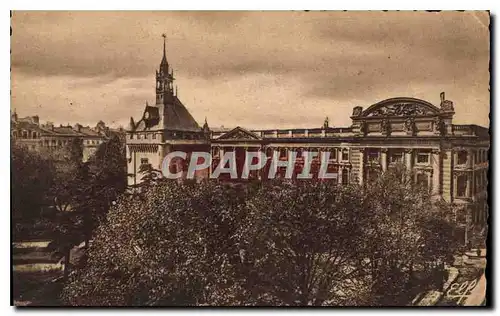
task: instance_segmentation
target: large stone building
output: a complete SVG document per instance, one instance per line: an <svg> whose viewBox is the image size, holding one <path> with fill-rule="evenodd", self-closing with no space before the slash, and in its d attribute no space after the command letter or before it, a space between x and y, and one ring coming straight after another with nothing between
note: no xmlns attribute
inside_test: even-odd
<svg viewBox="0 0 500 316"><path fill-rule="evenodd" d="M94 154L100 144L108 140L114 132L101 121L98 122L95 127L83 126L79 124L63 126L63 125L56 126L52 123L40 124L39 116L32 116L19 118L15 110L11 117L11 138L16 144L27 147L29 149L44 153L54 153L58 152L64 154L67 150L73 139L77 138L82 140L83 148L83 161L87 161L90 156Z"/></svg>
<svg viewBox="0 0 500 316"><path fill-rule="evenodd" d="M249 130L242 128L210 130L205 120L204 127L199 126L178 98L173 88L173 72L167 63L164 45L163 57L156 75L156 104L151 106L146 103L143 116L136 124L132 118L127 133L127 150L129 181L131 185L139 183L141 177L139 171L141 165L148 164L159 170L166 153L178 150L188 152L197 151L210 151L212 155L212 167L204 173L200 173L198 177L207 177L226 151L235 152L238 171L240 175L246 151L263 151L270 161L274 151L278 151L281 160L286 160L289 151L305 151L330 152L328 172L335 174L335 180L340 184L347 184L354 181L363 184L399 162L415 174L415 181L427 186L433 194L454 206L458 210L470 210L459 214L468 214L464 220L468 223L485 223L487 211L486 195L487 188L489 137L489 129L475 125L453 125L454 108L453 102L446 99L445 93L441 93L441 101L438 107L426 101L409 97L390 98L366 107L355 106L351 115L352 125L345 127L330 127L327 118L322 127L287 129ZM266 179L269 163L260 172L254 171L249 178ZM312 174L317 173L318 158L313 163ZM186 170L186 164L176 163L176 169ZM296 164L298 172L303 161L298 158ZM277 170L282 175L285 170ZM478 225L482 230L485 225Z"/></svg>
<svg viewBox="0 0 500 316"><path fill-rule="evenodd" d="M183 151L187 152L198 151L209 152L210 146L208 124L200 127L178 97L173 85L174 79L173 70L167 62L165 44L164 42L162 59L159 68L156 72L155 81L156 100L154 106L146 103L142 117L136 123L132 117L127 130L126 142L127 148L128 174L132 175L128 180L129 185L134 185L142 181L139 172L141 165L149 164L160 170L164 155L172 151Z"/></svg>

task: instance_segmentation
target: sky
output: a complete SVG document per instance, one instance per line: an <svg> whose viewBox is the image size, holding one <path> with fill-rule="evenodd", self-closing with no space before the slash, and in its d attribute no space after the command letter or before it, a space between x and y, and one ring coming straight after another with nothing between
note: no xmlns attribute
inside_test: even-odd
<svg viewBox="0 0 500 316"><path fill-rule="evenodd" d="M454 123L489 126L489 15L485 12L319 12L285 11L281 12L111 11L104 12L76 11L67 12L14 11L11 20L11 108L21 117L39 114L41 122L50 121L57 124L78 123L93 126L101 119L111 126L127 126L131 116L137 121L143 113L145 103L155 104L155 72L161 60L163 47L162 32L167 36L167 59L174 71L179 97L201 126L206 116L210 127L283 128L320 127L327 115L331 126L340 127L350 126L353 107L370 105L391 97L416 97L439 106L440 92L446 92L446 98L454 102L455 112Z"/></svg>

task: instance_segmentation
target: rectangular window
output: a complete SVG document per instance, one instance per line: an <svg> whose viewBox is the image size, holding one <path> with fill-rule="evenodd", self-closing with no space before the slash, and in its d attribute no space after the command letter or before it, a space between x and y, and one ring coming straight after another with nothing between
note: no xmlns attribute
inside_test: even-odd
<svg viewBox="0 0 500 316"><path fill-rule="evenodd" d="M343 149L342 152L342 161L349 161L349 150L347 149Z"/></svg>
<svg viewBox="0 0 500 316"><path fill-rule="evenodd" d="M429 153L421 152L417 154L417 163L420 164L427 164L429 163L429 159L430 157Z"/></svg>
<svg viewBox="0 0 500 316"><path fill-rule="evenodd" d="M403 152L400 150L391 150L390 153L390 162L393 163L402 163L403 161Z"/></svg>
<svg viewBox="0 0 500 316"><path fill-rule="evenodd" d="M467 177L466 175L462 175L457 177L457 197L464 197L466 196L467 186Z"/></svg>
<svg viewBox="0 0 500 316"><path fill-rule="evenodd" d="M330 160L337 160L337 149L335 148L331 149L330 150Z"/></svg>
<svg viewBox="0 0 500 316"><path fill-rule="evenodd" d="M463 165L467 163L468 155L467 151L463 150L457 153L457 164L459 165Z"/></svg>
<svg viewBox="0 0 500 316"><path fill-rule="evenodd" d="M156 135L154 132L152 135L152 139L156 139Z"/></svg>
<svg viewBox="0 0 500 316"><path fill-rule="evenodd" d="M280 150L280 158L286 158L287 156L287 149L283 148Z"/></svg>
<svg viewBox="0 0 500 316"><path fill-rule="evenodd" d="M141 158L140 162L141 160L141 165L144 165L149 163L148 158Z"/></svg>
<svg viewBox="0 0 500 316"><path fill-rule="evenodd" d="M368 149L367 152L367 158L368 162L379 162L379 153L378 149Z"/></svg>

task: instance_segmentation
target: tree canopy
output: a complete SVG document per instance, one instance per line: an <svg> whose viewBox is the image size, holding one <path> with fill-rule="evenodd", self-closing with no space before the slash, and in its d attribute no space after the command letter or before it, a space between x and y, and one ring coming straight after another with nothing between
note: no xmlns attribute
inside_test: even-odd
<svg viewBox="0 0 500 316"><path fill-rule="evenodd" d="M446 209L433 202L428 193L413 182L411 176L396 170L386 173L377 180L364 186L338 186L331 182L311 181L288 182L279 180L254 184L238 185L207 181L200 183L179 183L175 181L159 181L153 186L145 186L141 195L121 195L98 228L90 244L87 265L73 273L61 297L70 305L126 306L141 305L352 305L401 305L407 303L405 293L414 285L423 264L441 268L437 263L446 261L454 250L452 242L445 247L439 241L452 239L452 228L445 216Z"/></svg>

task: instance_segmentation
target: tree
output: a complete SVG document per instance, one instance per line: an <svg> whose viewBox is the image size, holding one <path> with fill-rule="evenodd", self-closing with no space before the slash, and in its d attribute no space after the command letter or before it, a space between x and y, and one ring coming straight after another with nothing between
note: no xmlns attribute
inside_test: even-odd
<svg viewBox="0 0 500 316"><path fill-rule="evenodd" d="M344 303L341 294L351 288L355 279L364 274L363 249L365 242L363 232L364 215L362 211L360 194L352 187L343 187L330 182L313 181L307 181L266 183L246 204L248 215L240 241L244 254L243 291L248 294L242 304L269 305L334 305ZM358 297L350 297L354 302ZM360 296L363 291L358 288Z"/></svg>
<svg viewBox="0 0 500 316"><path fill-rule="evenodd" d="M421 188L403 174L390 171L363 187L357 185L343 186L321 181L276 181L239 185L214 182L191 183L163 180L144 187L140 195L121 195L100 224L89 247L87 265L73 274L63 292L63 300L70 305L339 305L401 305L408 302L407 293L416 282L412 281L420 266L429 266L438 271L453 252L453 243L448 249L438 241L449 236L450 227L440 209Z"/></svg>
<svg viewBox="0 0 500 316"><path fill-rule="evenodd" d="M80 214L81 188L84 184L84 165L82 161L83 153L83 141L79 138L75 138L70 141L68 146L59 151L48 153L56 167L55 170L54 181L50 191L50 196L56 212L54 224L54 238L49 246L55 253L63 256L65 260L64 273L66 279L70 270L70 263L71 249L82 241L82 219Z"/></svg>
<svg viewBox="0 0 500 316"><path fill-rule="evenodd" d="M78 194L82 179L82 166L83 144L81 139L77 138L72 139L68 147L63 149L62 154L60 151L51 153L48 153L48 155L54 163L55 167L55 174L50 196L55 209L60 212L66 212L76 208L78 203Z"/></svg>
<svg viewBox="0 0 500 316"><path fill-rule="evenodd" d="M80 213L83 218L84 223L83 227L86 244L87 246L93 231L97 226L99 222L104 220L107 212L113 203L126 189L126 163L124 142L118 136L114 135L110 140L102 144L88 162L82 165L79 181L78 191L76 195Z"/></svg>
<svg viewBox="0 0 500 316"><path fill-rule="evenodd" d="M47 197L50 188L53 184L54 178L54 165L51 160L34 151L30 151L26 148L13 143L11 147L11 211L15 223L25 222L29 223L41 218L41 210L50 204L46 197Z"/></svg>
<svg viewBox="0 0 500 316"><path fill-rule="evenodd" d="M415 269L419 268L421 274L430 272L437 268L443 269L443 263L453 259L452 255L457 248L457 244L453 237L453 231L452 224L449 220L449 207L432 198L427 187L418 185L414 180L415 174L405 171L404 166L396 166L366 185L363 189L363 212L369 219L364 233L371 242L367 250L371 273L367 281L370 285L371 293L370 305L402 305L406 303L408 298L405 294L412 295L410 290L418 283L420 287L425 280L415 281Z"/></svg>
<svg viewBox="0 0 500 316"><path fill-rule="evenodd" d="M207 300L206 289L216 288L228 281L225 266L235 264L239 258L239 251L236 246L234 235L240 231L240 220L244 215L241 205L244 201L247 193L244 188L226 186L212 183L194 184L178 184L174 181L163 181L154 186L146 188L141 197L122 195L108 213L107 221L101 223L88 251L89 257L87 265L82 269L75 272L63 293L63 299L70 305L186 305L209 304Z"/></svg>

